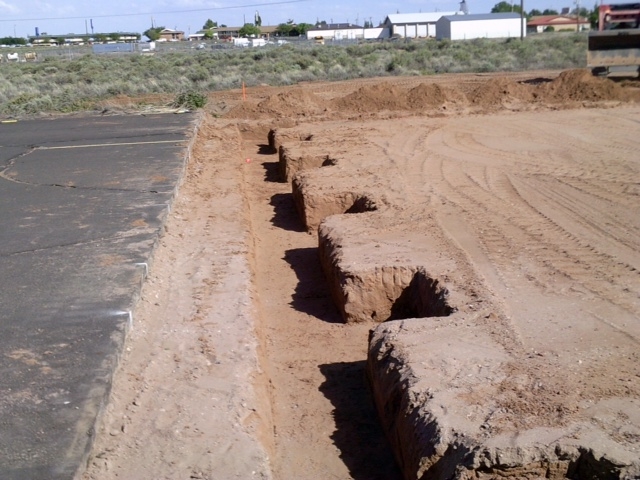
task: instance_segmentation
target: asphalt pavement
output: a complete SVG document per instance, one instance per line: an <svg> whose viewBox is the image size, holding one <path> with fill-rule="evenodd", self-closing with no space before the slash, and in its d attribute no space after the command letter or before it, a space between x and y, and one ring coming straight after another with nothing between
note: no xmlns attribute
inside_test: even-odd
<svg viewBox="0 0 640 480"><path fill-rule="evenodd" d="M136 324L132 314L153 250L184 170L196 119L193 114L166 114L158 115L73 117L0 123L0 479L71 479L84 466L93 437L96 420L108 397L111 381L129 327Z"/></svg>

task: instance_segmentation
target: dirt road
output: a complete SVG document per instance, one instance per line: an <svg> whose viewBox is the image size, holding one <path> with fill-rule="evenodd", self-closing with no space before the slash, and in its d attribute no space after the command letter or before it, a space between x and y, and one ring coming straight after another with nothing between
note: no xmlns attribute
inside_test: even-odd
<svg viewBox="0 0 640 480"><path fill-rule="evenodd" d="M375 265L430 259L451 292L456 323L493 343L505 355L508 374L483 377L500 385L498 390L475 388L462 392L467 405L478 406L494 398L503 408L491 424L492 433L573 423L592 405L615 400L619 405L596 414L607 440L639 450L640 422L631 412L640 402L640 298L640 156L640 116L638 83L590 80L581 73L536 72L503 76L472 75L350 82L252 90L243 104L237 91L212 94L207 115L185 181L156 254L109 403L101 422L85 479L138 478L402 478L378 419L365 377L369 332L377 322L344 323L317 255L318 239L313 226L308 233L293 201L290 184L281 182L279 156L267 146L269 129L298 137L288 142L303 158L321 158L328 167L305 172L308 198L336 199L338 192L363 192L376 202L376 211L341 221L346 259ZM314 208L308 207L309 226Z"/></svg>

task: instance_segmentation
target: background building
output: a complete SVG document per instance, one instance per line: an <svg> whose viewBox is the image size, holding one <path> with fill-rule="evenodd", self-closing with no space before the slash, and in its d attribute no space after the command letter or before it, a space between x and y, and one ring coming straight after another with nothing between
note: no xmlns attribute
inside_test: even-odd
<svg viewBox="0 0 640 480"><path fill-rule="evenodd" d="M158 42L174 41L179 41L184 40L184 32L182 31L174 30L166 28L159 32L159 37Z"/></svg>
<svg viewBox="0 0 640 480"><path fill-rule="evenodd" d="M388 15L383 23L384 27L388 29L391 37L412 38L436 37L436 22L443 16L448 16L452 15L463 14L463 12L457 12L452 12L415 13L403 14L394 14Z"/></svg>
<svg viewBox="0 0 640 480"><path fill-rule="evenodd" d="M522 19L519 13L510 13L455 15L443 16L437 21L436 28L436 38L439 40L445 39L456 40L460 40L480 38L501 38L520 37L521 33L526 36L526 18Z"/></svg>
<svg viewBox="0 0 640 480"><path fill-rule="evenodd" d="M533 16L527 23L527 29L531 32L541 33L545 31L583 31L590 30L591 26L589 21L587 18L568 15L545 15L543 16Z"/></svg>
<svg viewBox="0 0 640 480"><path fill-rule="evenodd" d="M359 26L346 23L340 23L338 24L328 24L308 30L306 34L307 39L323 38L325 40L332 40L336 41L370 39L381 39L390 37L388 29L384 27L370 28L366 28Z"/></svg>

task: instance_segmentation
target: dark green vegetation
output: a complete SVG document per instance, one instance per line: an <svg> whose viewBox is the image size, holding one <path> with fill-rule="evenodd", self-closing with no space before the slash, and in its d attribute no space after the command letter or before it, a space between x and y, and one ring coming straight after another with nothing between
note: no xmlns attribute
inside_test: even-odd
<svg viewBox="0 0 640 480"><path fill-rule="evenodd" d="M8 46L17 45L24 45L27 43L26 39L17 37L4 37L0 38L0 45L10 45Z"/></svg>
<svg viewBox="0 0 640 480"><path fill-rule="evenodd" d="M482 39L455 42L431 40L363 43L345 46L333 45L291 45L219 50L208 49L182 53L158 53L152 56L136 54L114 56L89 54L70 60L63 57L49 57L34 63L3 63L0 69L0 115L20 115L44 112L69 112L102 108L103 102L116 95L134 96L149 94L176 94L175 104L185 104L177 95L189 92L190 102L208 91L239 88L244 80L247 86L260 84L289 85L302 81L335 80L379 76L424 75L444 73L518 71L541 69L562 69L584 67L586 63L586 35L542 35L525 39L495 40Z"/></svg>

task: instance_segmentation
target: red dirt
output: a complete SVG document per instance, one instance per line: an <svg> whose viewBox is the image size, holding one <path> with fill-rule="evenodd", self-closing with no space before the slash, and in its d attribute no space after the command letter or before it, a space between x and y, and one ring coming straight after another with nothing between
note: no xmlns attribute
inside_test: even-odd
<svg viewBox="0 0 640 480"><path fill-rule="evenodd" d="M464 299L450 318L401 320L384 324L396 337L377 331L386 346L394 345L405 370L431 376L434 395L460 407L449 411L452 420L483 429L489 439L502 438L530 428L557 429L566 439L577 438L582 430L562 431L579 420L601 428L603 445L621 443L639 449L640 422L609 401L640 403L640 325L640 245L639 88L638 82L594 78L582 71L480 75L455 75L309 84L289 88L249 87L246 102L239 91L211 93L208 111L220 118L207 117L187 176L158 251L136 318L140 320L131 337L84 479L143 478L402 478L375 412L365 378L369 331L379 325L373 321L345 325L317 258L318 238L307 233L296 211L289 184L281 182L277 155L267 147L269 129L281 130L284 145L308 137L328 154L340 154L338 164L305 171L305 183L310 189L317 174L320 194L349 191L359 179L383 198L381 211L340 216L342 259L352 265L406 264L431 257L453 299ZM456 336L448 345L446 331ZM516 468L509 475L527 474Z"/></svg>

